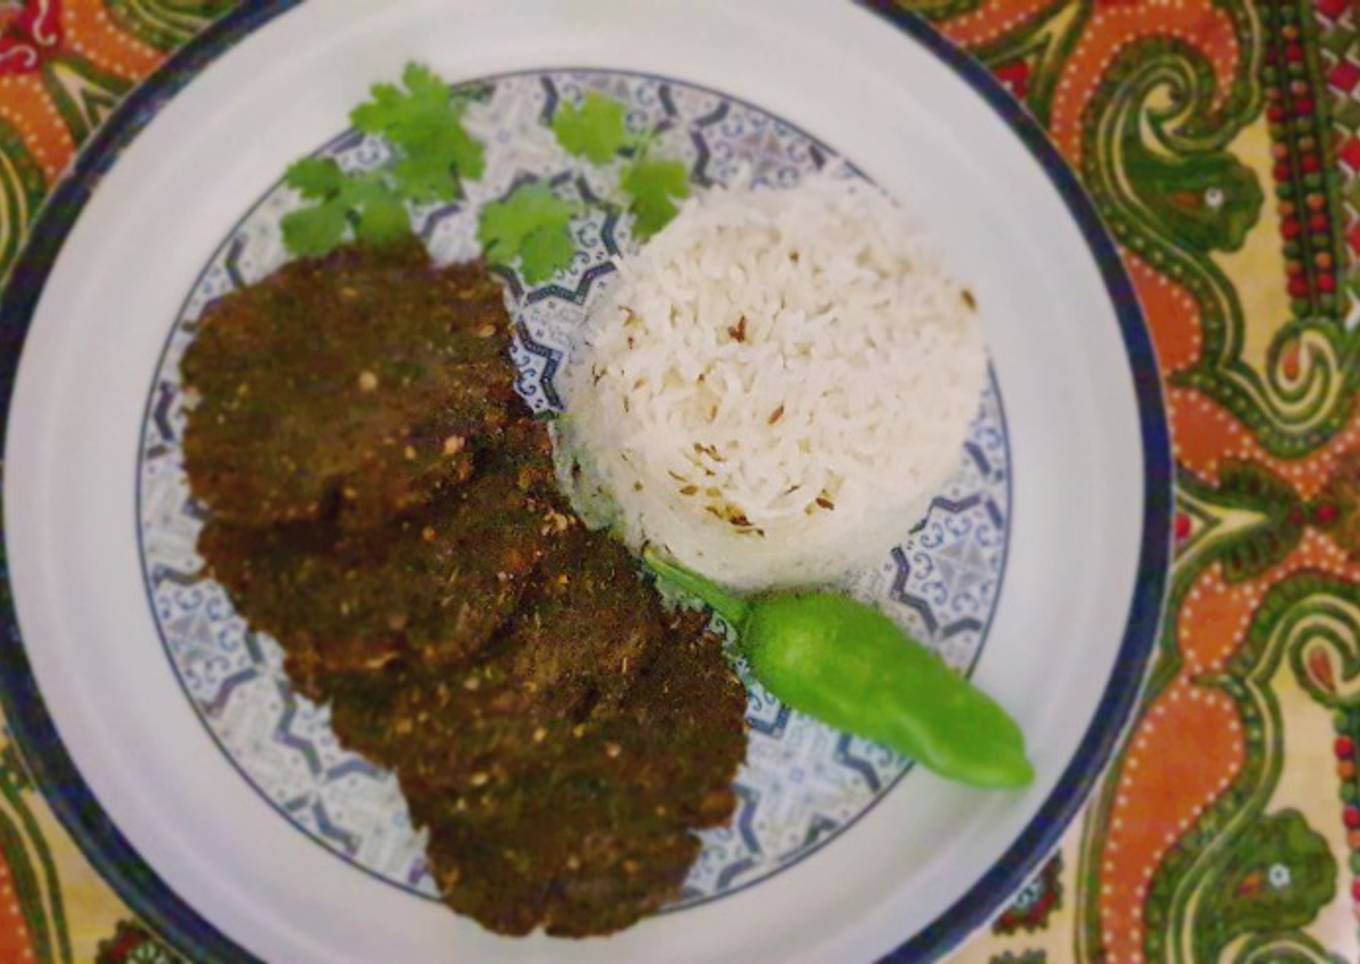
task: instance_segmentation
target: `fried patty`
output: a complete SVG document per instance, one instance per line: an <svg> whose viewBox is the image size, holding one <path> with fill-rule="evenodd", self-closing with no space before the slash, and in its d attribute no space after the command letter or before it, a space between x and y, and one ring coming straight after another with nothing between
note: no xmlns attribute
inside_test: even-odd
<svg viewBox="0 0 1360 964"><path fill-rule="evenodd" d="M427 856L446 902L497 932L522 935L540 927L557 936L583 936L613 931L658 908L677 894L700 847L691 830L727 822L736 803L729 785L744 755L744 690L724 660L720 644L695 617L669 617L653 610L648 624L661 630L638 656L639 671L623 675L614 667L600 668L584 648L570 669L600 689L600 698L565 715L549 690L529 688L533 678L509 677L474 670L460 680L396 670L336 681L332 721L339 737L397 772L415 824L430 828ZM537 637L530 648L540 653L555 642L573 643L570 635ZM560 677L564 660L552 660L552 677Z"/></svg>
<svg viewBox="0 0 1360 964"><path fill-rule="evenodd" d="M627 926L676 895L701 845L693 830L726 822L736 806L730 786L745 751L745 693L701 614L667 612L627 551L605 535L585 530L556 490L547 431L512 394L503 310L482 267L434 270L415 249L379 253L354 247L324 260L298 263L213 310L185 360L185 376L201 394L186 441L191 488L212 512L197 549L253 629L274 635L286 652L285 669L297 690L329 707L340 742L398 775L415 825L429 830L428 860L446 903L501 934L601 935ZM347 304L354 309L332 326L331 308ZM461 442L435 447L442 432Z"/></svg>
<svg viewBox="0 0 1360 964"><path fill-rule="evenodd" d="M727 822L736 804L729 786L745 753L745 693L701 614L666 612L625 551L613 540L575 525L552 536L514 613L475 656L436 672L401 657L370 671L327 661L316 680L331 702L333 728L343 743L397 773L415 825L429 829L428 859L446 902L500 934L524 934L540 927L557 936L588 936L623 928L677 895L700 846L691 830Z"/></svg>
<svg viewBox="0 0 1360 964"><path fill-rule="evenodd" d="M365 528L384 522L468 478L478 439L494 439L515 400L512 368L506 360L511 328L498 285L478 264L436 268L415 240L379 250L350 246L323 258L294 261L259 283L232 293L207 310L181 364L184 380L199 400L189 413L183 448L194 496L220 521L249 526L337 517L347 528Z"/></svg>
<svg viewBox="0 0 1360 964"><path fill-rule="evenodd" d="M502 434L519 442L479 453L485 468L455 491L379 528L351 530L325 522L290 523L266 528L247 527L211 519L199 536L199 548L213 577L227 588L240 612L256 628L275 637L288 653L288 673L300 690L314 699L326 698L316 681L319 671L375 670L394 660L427 665L447 665L476 652L516 608L527 579L544 550L543 533L575 520L560 513L552 490L552 469L545 431L523 417Z"/></svg>

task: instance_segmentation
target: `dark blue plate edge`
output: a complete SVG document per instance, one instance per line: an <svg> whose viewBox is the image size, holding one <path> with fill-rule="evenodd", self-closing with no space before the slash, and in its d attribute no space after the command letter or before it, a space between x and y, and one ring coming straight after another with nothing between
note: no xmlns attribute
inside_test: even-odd
<svg viewBox="0 0 1360 964"><path fill-rule="evenodd" d="M1056 847L1120 744L1146 677L1146 670L1160 627L1170 563L1174 475L1170 439L1157 360L1140 304L1115 244L1083 187L1039 123L980 62L956 47L918 16L902 9L892 0L853 0L918 42L974 90L1022 141L1060 195L1093 254L1114 307L1133 375L1143 449L1145 504L1136 583L1126 627L1109 682L1073 758L1044 803L1013 844L971 888L925 928L881 959L896 964L941 958L994 916L1004 902L1024 885Z"/></svg>
<svg viewBox="0 0 1360 964"><path fill-rule="evenodd" d="M1016 132L1058 191L1092 250L1113 303L1134 374L1144 454L1146 500L1138 579L1128 621L1111 679L1075 757L1038 813L996 865L942 915L883 959L895 962L930 960L947 953L988 920L1025 881L1056 845L1118 745L1141 686L1159 626L1170 558L1172 462L1156 358L1137 298L1116 249L1080 183L1039 125L982 65L947 42L923 20L886 0L853 0L919 42L964 81ZM11 730L55 815L114 890L150 927L196 961L258 961L214 927L169 889L107 818L61 742L40 695L24 650L10 596L7 564L0 567L0 698ZM19 354L44 284L64 241L95 186L120 153L176 92L230 47L302 0L253 0L229 13L183 47L124 101L84 149L70 173L46 201L0 300L0 444L4 441Z"/></svg>
<svg viewBox="0 0 1360 964"><path fill-rule="evenodd" d="M0 562L0 701L9 728L31 774L57 818L104 880L154 933L194 962L259 962L258 958L230 939L173 892L110 821L70 757L45 706L23 646L11 593L7 551ZM302 0L247 0L180 49L127 97L83 148L72 167L43 205L0 297L0 451L5 441L19 356L42 291L63 244L97 184L116 158L177 92L227 50L254 31L298 4Z"/></svg>

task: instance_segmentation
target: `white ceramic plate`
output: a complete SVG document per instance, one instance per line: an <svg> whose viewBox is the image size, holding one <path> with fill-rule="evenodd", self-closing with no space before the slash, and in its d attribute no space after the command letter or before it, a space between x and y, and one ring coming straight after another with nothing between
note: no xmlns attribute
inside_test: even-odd
<svg viewBox="0 0 1360 964"><path fill-rule="evenodd" d="M633 960L846 960L939 955L998 909L1058 838L1123 728L1155 631L1166 567L1170 475L1156 371L1146 333L1113 249L1054 151L989 78L910 18L816 0L708 0L639 4L615 0L408 0L402 5L333 0L240 12L200 39L122 109L47 211L0 310L0 330L23 347L6 426L5 539L19 632L9 634L1 677L9 721L31 752L58 814L130 904L198 960L256 956L272 961ZM583 86L603 85L645 117L664 119L701 185L735 159L755 160L777 182L841 155L903 200L980 299L995 381L958 474L925 529L859 583L1012 709L1026 732L1040 776L1026 793L990 796L946 784L879 750L836 738L757 695L741 827L710 837L680 906L611 938L580 943L494 937L434 902L395 788L326 742L325 714L290 698L268 641L250 643L222 597L194 577L193 528L177 466L177 357L204 302L276 264L277 177L292 159L323 147L362 159L364 144L335 136L372 81L394 77L413 58L458 83L501 77L487 124L510 131ZM579 240L594 246L559 292L516 292L527 388L542 384L555 332L610 250L610 224ZM450 210L424 224L432 248L466 255L466 221ZM527 161L512 150L485 190L503 190ZM924 580L951 565L972 575Z"/></svg>

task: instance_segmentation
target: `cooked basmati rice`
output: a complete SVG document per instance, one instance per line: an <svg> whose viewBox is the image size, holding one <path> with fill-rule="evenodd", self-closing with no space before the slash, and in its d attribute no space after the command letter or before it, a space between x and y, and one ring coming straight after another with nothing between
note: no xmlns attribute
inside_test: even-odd
<svg viewBox="0 0 1360 964"><path fill-rule="evenodd" d="M593 308L564 375L567 415L557 426L559 447L573 465L562 477L579 506L610 505L609 521L634 550L650 541L687 566L737 590L831 583L861 565L879 563L924 515L931 499L959 462L967 427L979 406L987 359L969 293L942 273L891 198L861 179L838 174L821 174L792 189L713 189L688 201L674 221L636 254L622 260L613 286Z"/></svg>

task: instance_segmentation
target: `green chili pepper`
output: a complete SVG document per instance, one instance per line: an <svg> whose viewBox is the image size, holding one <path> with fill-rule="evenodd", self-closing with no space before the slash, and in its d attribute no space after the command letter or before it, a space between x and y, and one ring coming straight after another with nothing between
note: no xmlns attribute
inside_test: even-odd
<svg viewBox="0 0 1360 964"><path fill-rule="evenodd" d="M947 778L979 787L1014 788L1028 785L1034 777L1021 730L1006 711L876 609L843 596L814 591L768 594L746 599L737 598L702 577L668 561L649 548L644 551L644 561L652 571L708 604L738 632L740 649L758 680L785 704L837 728L889 746Z"/></svg>

